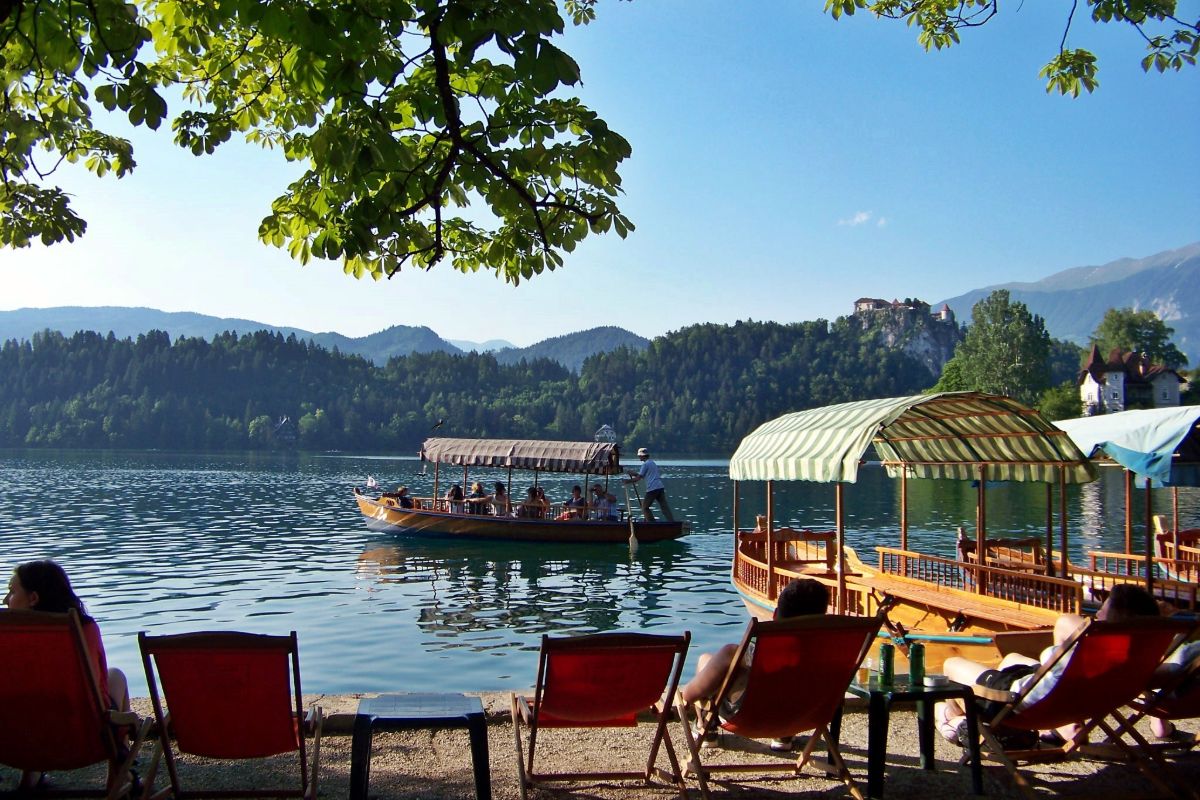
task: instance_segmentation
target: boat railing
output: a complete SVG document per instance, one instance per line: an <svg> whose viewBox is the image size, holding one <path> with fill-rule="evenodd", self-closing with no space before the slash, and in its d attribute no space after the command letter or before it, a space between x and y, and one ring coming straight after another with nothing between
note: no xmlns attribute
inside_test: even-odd
<svg viewBox="0 0 1200 800"><path fill-rule="evenodd" d="M1159 536L1159 551L1163 558L1169 560L1176 560L1182 562L1192 562L1194 568L1200 564L1200 546L1196 546L1194 539L1187 543L1181 541L1178 545L1170 538L1163 538Z"/></svg>
<svg viewBox="0 0 1200 800"><path fill-rule="evenodd" d="M781 565L796 565L815 564L824 565L827 570L833 570L836 542L836 533L832 531L817 532L806 529L799 530L788 527L774 529L769 538L767 532L758 529L738 531L739 549L748 556L756 559L765 565L769 562ZM772 549L771 558L767 558L767 544L769 540Z"/></svg>
<svg viewBox="0 0 1200 800"><path fill-rule="evenodd" d="M985 596L1064 613L1078 611L1082 603L1082 586L1072 580L1050 577L1025 571L978 564L887 547L877 547L880 573L918 581L933 586L970 592Z"/></svg>
<svg viewBox="0 0 1200 800"><path fill-rule="evenodd" d="M1085 572L1091 575L1109 575L1119 578L1130 578L1127 582L1144 581L1146 570L1146 557L1142 554L1131 554L1102 551L1092 551L1088 553L1089 567L1087 571L1073 570L1077 572ZM1185 582L1196 582L1200 577L1200 561L1190 557L1181 559L1156 557L1153 561L1155 580L1173 580ZM1185 548L1192 551L1196 548Z"/></svg>
<svg viewBox="0 0 1200 800"><path fill-rule="evenodd" d="M986 565L1012 570L1045 571L1045 559L1042 540L1036 536L1025 538L990 539L985 542L986 555L985 560ZM960 539L957 546L960 560L978 564L977 543L969 539Z"/></svg>

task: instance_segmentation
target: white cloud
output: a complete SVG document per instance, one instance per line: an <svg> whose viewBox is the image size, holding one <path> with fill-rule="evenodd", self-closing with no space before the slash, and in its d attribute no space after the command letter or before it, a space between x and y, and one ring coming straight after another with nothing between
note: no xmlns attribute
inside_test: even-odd
<svg viewBox="0 0 1200 800"><path fill-rule="evenodd" d="M888 218L880 216L876 222L876 226L881 228L886 226L888 223Z"/></svg>
<svg viewBox="0 0 1200 800"><path fill-rule="evenodd" d="M855 213L852 217L839 220L837 224L840 226L858 226L869 222L872 218L872 212L866 211L860 211Z"/></svg>

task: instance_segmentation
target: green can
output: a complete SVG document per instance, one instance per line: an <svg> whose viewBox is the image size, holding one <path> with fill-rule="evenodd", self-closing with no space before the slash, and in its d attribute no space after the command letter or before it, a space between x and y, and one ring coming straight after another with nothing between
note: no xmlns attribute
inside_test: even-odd
<svg viewBox="0 0 1200 800"><path fill-rule="evenodd" d="M893 645L889 643L882 643L879 648L879 681L881 686L891 686L894 681L894 653L895 649Z"/></svg>
<svg viewBox="0 0 1200 800"><path fill-rule="evenodd" d="M920 643L914 643L909 646L909 676L911 685L916 686L923 684L925 675L925 646Z"/></svg>

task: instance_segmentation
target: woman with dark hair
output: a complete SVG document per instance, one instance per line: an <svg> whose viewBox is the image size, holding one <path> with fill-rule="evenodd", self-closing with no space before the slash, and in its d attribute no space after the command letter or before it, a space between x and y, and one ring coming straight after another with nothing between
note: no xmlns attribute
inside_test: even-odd
<svg viewBox="0 0 1200 800"><path fill-rule="evenodd" d="M72 609L79 615L83 636L102 695L108 700L111 709L121 711L130 711L127 681L125 675L118 669L108 667L99 628L94 619L87 614L84 604L75 593L63 568L52 560L39 560L18 564L9 582L4 604L8 609L57 613L66 613ZM19 787L22 791L34 788L41 777L36 773L23 773Z"/></svg>
<svg viewBox="0 0 1200 800"><path fill-rule="evenodd" d="M10 579L4 601L8 609L64 613L74 609L80 617L83 633L101 689L108 697L112 708L123 711L130 709L126 677L120 670L108 668L99 629L94 619L87 614L84 604L75 593L63 568L52 560L37 560L18 565Z"/></svg>

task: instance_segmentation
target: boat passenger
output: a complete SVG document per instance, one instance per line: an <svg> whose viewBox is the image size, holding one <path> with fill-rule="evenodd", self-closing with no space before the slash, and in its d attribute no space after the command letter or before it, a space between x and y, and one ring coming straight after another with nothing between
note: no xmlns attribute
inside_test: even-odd
<svg viewBox="0 0 1200 800"><path fill-rule="evenodd" d="M482 483L477 481L472 486L472 492L467 497L467 509L468 513L480 515L484 514L488 514L490 510L489 505L491 498L485 493Z"/></svg>
<svg viewBox="0 0 1200 800"><path fill-rule="evenodd" d="M572 494L570 498L563 503L564 508L558 519L562 520L577 519L583 519L586 513L587 503L582 494L582 488L578 485L572 486Z"/></svg>
<svg viewBox="0 0 1200 800"><path fill-rule="evenodd" d="M726 644L715 653L702 653L699 657L695 676L681 688L684 700L690 704L703 699L711 700L720 689L738 648L738 644ZM779 593L773 619L783 619L804 616L825 614L829 604L829 593L826 586L813 579L803 578L792 581ZM733 700L730 707L723 707L718 710L723 719L735 715L754 652L748 649L739 670L741 674L735 680L741 682L742 687L731 692ZM772 750L785 751L792 749L791 737L784 739L774 739L770 745Z"/></svg>
<svg viewBox="0 0 1200 800"><path fill-rule="evenodd" d="M544 519L546 514L547 503L541 495L539 487L530 487L527 491L527 498L517 509L517 516L522 518L535 519Z"/></svg>
<svg viewBox="0 0 1200 800"><path fill-rule="evenodd" d="M964 657L953 656L946 659L943 670L950 680L969 686L977 683L999 690L1020 693L1024 690L1040 667L1056 656L1062 645L1086 623L1087 618L1077 614L1063 614L1056 621L1053 633L1053 645L1044 649L1037 660L1015 652L1005 655L995 670ZM1098 621L1123 621L1142 616L1159 616L1159 608L1153 597L1142 588L1132 584L1116 585L1095 615ZM949 700L936 705L935 718L938 729L946 739L953 743L965 745L965 712L957 700ZM1017 711L1030 706L1047 695L1066 669L1071 657L1069 653L1056 662L1053 668L1043 676L1017 707ZM1043 731L1043 738L1053 741L1057 735L1068 740L1074 737L1077 727L1072 724L1053 731Z"/></svg>
<svg viewBox="0 0 1200 800"><path fill-rule="evenodd" d="M38 560L17 565L9 582L4 604L9 610L26 610L57 613L65 613L73 609L78 613L84 640L101 692L112 710L129 711L130 707L126 677L121 670L107 667L105 651L97 623L86 611L84 604L72 589L69 579L61 566L50 560ZM37 773L24 772L17 790L33 790L42 776Z"/></svg>
<svg viewBox="0 0 1200 800"><path fill-rule="evenodd" d="M412 499L409 495L407 486L400 485L395 492L397 504L402 508L411 509L415 506Z"/></svg>
<svg viewBox="0 0 1200 800"><path fill-rule="evenodd" d="M462 487L458 484L453 484L444 495L447 502L447 509L452 513L464 513L464 495Z"/></svg>
<svg viewBox="0 0 1200 800"><path fill-rule="evenodd" d="M498 516L510 516L512 512L511 504L504 483L497 480L494 484L494 491L492 497L492 501L493 513Z"/></svg>
<svg viewBox="0 0 1200 800"><path fill-rule="evenodd" d="M594 520L609 521L615 521L618 519L615 513L609 496L599 484L592 486L593 497L593 501L591 505L591 518Z"/></svg>

